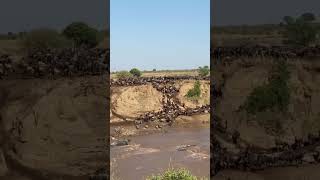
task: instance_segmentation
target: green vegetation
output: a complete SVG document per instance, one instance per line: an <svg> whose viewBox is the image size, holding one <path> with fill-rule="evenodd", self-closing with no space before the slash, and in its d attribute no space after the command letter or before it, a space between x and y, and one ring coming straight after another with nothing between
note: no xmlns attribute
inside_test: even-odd
<svg viewBox="0 0 320 180"><path fill-rule="evenodd" d="M69 41L58 33L58 32L52 29L48 29L42 28L44 29L37 29L33 30L27 34L25 36L22 41L23 47L27 50L34 48L38 49L53 48L61 48L65 47L70 46L71 42Z"/></svg>
<svg viewBox="0 0 320 180"><path fill-rule="evenodd" d="M284 16L283 18L283 22L287 24L291 24L295 22L293 21L295 21L293 17L289 16Z"/></svg>
<svg viewBox="0 0 320 180"><path fill-rule="evenodd" d="M284 61L279 61L281 62L277 62L272 71L268 83L262 86L256 87L253 91L248 97L245 103L244 107L248 113L254 114L258 112L262 112L267 110L276 111L282 111L282 112L286 111L289 103L290 95L290 91L288 85L288 81L290 74L288 70L287 65Z"/></svg>
<svg viewBox="0 0 320 180"><path fill-rule="evenodd" d="M73 23L69 25L61 32L57 30L49 28L39 28L26 32L9 32L5 34L0 34L0 39L1 43L0 52L25 54L34 49L39 49L37 50L52 48L62 48L77 47L81 45L86 45L89 47L93 47L99 44L103 48L109 48L108 40L109 34L109 30L102 30L98 31L90 27L84 23L78 22L80 23Z"/></svg>
<svg viewBox="0 0 320 180"><path fill-rule="evenodd" d="M288 16L284 16L283 20L285 24L285 29L283 32L283 37L285 38L284 43L287 44L299 46L307 46L316 41L317 33L317 29L313 24L309 23L315 19L314 15L309 13L306 13L301 16L297 18L295 18Z"/></svg>
<svg viewBox="0 0 320 180"><path fill-rule="evenodd" d="M200 81L196 81L194 84L194 87L187 92L186 96L187 98L195 100L199 98L201 94L201 86Z"/></svg>
<svg viewBox="0 0 320 180"><path fill-rule="evenodd" d="M314 14L309 12L302 14L301 17L304 21L309 21L310 22L316 20L316 18Z"/></svg>
<svg viewBox="0 0 320 180"><path fill-rule="evenodd" d="M118 79L125 79L133 76L132 75L130 72L126 71L119 71L121 72L117 72L116 75Z"/></svg>
<svg viewBox="0 0 320 180"><path fill-rule="evenodd" d="M130 70L130 73L135 77L140 77L142 73L141 72L139 69L135 68L134 68Z"/></svg>
<svg viewBox="0 0 320 180"><path fill-rule="evenodd" d="M68 38L72 40L73 40L75 46L77 47L83 45L92 46L92 47L97 45L99 41L99 33L96 29L92 28L86 24L82 22L74 22L69 25L63 30L63 34Z"/></svg>
<svg viewBox="0 0 320 180"><path fill-rule="evenodd" d="M198 70L199 75L202 77L204 77L208 75L210 71L209 67L207 66L202 66L204 67L199 67Z"/></svg>
<svg viewBox="0 0 320 180"><path fill-rule="evenodd" d="M149 178L146 179L149 180L201 180L195 176L192 175L188 170L184 169L179 169L175 170L173 169L169 169L162 174L155 176L153 176Z"/></svg>

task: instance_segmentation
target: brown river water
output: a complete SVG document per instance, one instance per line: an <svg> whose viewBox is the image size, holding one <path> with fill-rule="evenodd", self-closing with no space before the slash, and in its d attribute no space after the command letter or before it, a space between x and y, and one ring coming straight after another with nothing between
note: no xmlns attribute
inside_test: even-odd
<svg viewBox="0 0 320 180"><path fill-rule="evenodd" d="M221 172L216 176L211 179L218 180L319 180L320 178L320 165L318 164L308 164L310 165L305 165L297 167L287 167L269 168L265 170L261 171L253 172L248 172L232 170L226 170Z"/></svg>
<svg viewBox="0 0 320 180"><path fill-rule="evenodd" d="M170 167L177 168L185 168L192 172L192 174L196 176L209 178L210 172L210 128L173 128L164 133L157 133L149 135L130 137L130 143L126 146L119 146L111 147L110 153L112 166L111 168L113 179L118 180L143 180L149 176L161 173ZM183 150L177 150L184 145L193 145Z"/></svg>

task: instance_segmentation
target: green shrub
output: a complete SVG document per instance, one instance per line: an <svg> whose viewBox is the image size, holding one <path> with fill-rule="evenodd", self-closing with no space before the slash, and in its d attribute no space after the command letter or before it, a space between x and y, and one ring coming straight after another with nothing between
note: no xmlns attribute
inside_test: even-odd
<svg viewBox="0 0 320 180"><path fill-rule="evenodd" d="M69 25L63 30L63 34L68 38L72 40L73 40L75 46L85 45L90 46L95 46L98 44L99 40L99 33L96 29L92 28L86 24L82 22L74 22Z"/></svg>
<svg viewBox="0 0 320 180"><path fill-rule="evenodd" d="M287 110L290 98L290 91L288 85L288 80L290 76L286 63L283 61L279 61L274 67L271 73L268 84L261 86L255 88L248 97L246 101L244 106L247 112L253 114L257 112L262 112L266 110L270 110L275 111L279 110L283 112Z"/></svg>
<svg viewBox="0 0 320 180"><path fill-rule="evenodd" d="M198 68L198 72L201 77L204 77L208 75L210 71L209 67L207 66L203 66L205 67L200 67Z"/></svg>
<svg viewBox="0 0 320 180"><path fill-rule="evenodd" d="M197 177L192 175L188 170L184 169L179 169L175 170L173 169L169 169L162 174L155 176L153 176L149 178L146 179L149 180L198 180L198 178Z"/></svg>
<svg viewBox="0 0 320 180"><path fill-rule="evenodd" d="M309 17L305 17L293 18L288 16L287 15L284 19L285 23L285 30L283 31L283 35L285 39L283 43L293 45L300 46L307 46L316 41L317 33L318 33L316 28L306 20L305 19Z"/></svg>
<svg viewBox="0 0 320 180"><path fill-rule="evenodd" d="M34 49L34 48L38 49L55 48L61 48L71 46L71 42L69 41L56 31L52 29L49 29L43 28L41 29L37 29L33 30L28 33L22 38L22 42L23 46L26 50Z"/></svg>
<svg viewBox="0 0 320 180"><path fill-rule="evenodd" d="M289 16L284 16L283 19L284 23L287 24L291 24L295 22L295 19L293 17Z"/></svg>
<svg viewBox="0 0 320 180"><path fill-rule="evenodd" d="M133 76L138 77L140 77L142 73L141 72L139 69L135 68L134 68L130 70L130 72Z"/></svg>
<svg viewBox="0 0 320 180"><path fill-rule="evenodd" d="M311 22L312 21L316 20L316 16L312 13L308 12L303 14L302 13L301 17L303 20Z"/></svg>
<svg viewBox="0 0 320 180"><path fill-rule="evenodd" d="M195 99L199 98L201 94L201 86L200 81L197 81L194 83L194 87L187 92L186 97L190 98Z"/></svg>
<svg viewBox="0 0 320 180"><path fill-rule="evenodd" d="M118 79L124 79L132 77L132 74L130 72L126 71L119 71L121 72L117 72L116 75Z"/></svg>

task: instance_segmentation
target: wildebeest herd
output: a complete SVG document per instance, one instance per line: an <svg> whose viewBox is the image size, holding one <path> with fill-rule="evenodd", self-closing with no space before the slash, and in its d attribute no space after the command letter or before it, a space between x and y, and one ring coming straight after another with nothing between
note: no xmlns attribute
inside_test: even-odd
<svg viewBox="0 0 320 180"><path fill-rule="evenodd" d="M151 83L156 86L160 84L164 84L169 83L180 80L208 80L211 78L207 76L206 77L194 76L165 76L163 77L148 77L130 78L119 79L117 80L111 79L110 84L111 82L111 86L131 86L144 85L148 83Z"/></svg>
<svg viewBox="0 0 320 180"><path fill-rule="evenodd" d="M79 48L75 49L69 48L65 48L61 49L38 49L30 50L26 55L19 59L15 59L11 56L7 54L0 55L0 79L13 77L18 78L35 78L52 77L52 78L64 76L73 76L94 75L103 74L109 72L109 49L91 48L92 49L84 48Z"/></svg>
<svg viewBox="0 0 320 180"><path fill-rule="evenodd" d="M300 47L278 46L271 46L271 47L259 45L255 45L253 46L247 46L225 47L216 47L211 49L211 58L212 58L218 61L223 59L227 59L250 58L277 58L275 59L281 58L286 59L307 58L311 58L320 57L320 46L312 47Z"/></svg>
<svg viewBox="0 0 320 180"><path fill-rule="evenodd" d="M280 142L276 143L276 147L268 149L258 149L254 147L249 145L245 147L241 147L238 143L240 141L234 141L234 138L239 138L239 136L234 137L234 133L230 133L222 132L229 137L229 143L233 143L238 152L236 153L229 150L225 147L221 143L216 136L211 137L211 160L212 166L211 170L212 175L216 175L220 171L224 169L234 169L255 171L256 170L262 170L269 167L297 166L304 164L316 163L320 163L320 135L310 135L305 139L295 139L295 142L291 144ZM215 128L214 132L218 134L219 128Z"/></svg>
<svg viewBox="0 0 320 180"><path fill-rule="evenodd" d="M153 85L152 86L163 94L162 101L163 106L161 111L157 112L148 112L142 115L135 120L136 127L139 128L144 124L150 122L158 120L162 125L171 125L176 117L180 115L184 115L188 116L196 114L207 113L210 111L210 105L204 105L194 108L190 108L181 103L177 96L180 90L176 88L174 84L180 80L209 80L209 77L182 76L176 76L174 77L151 77L131 78L115 80L111 80L111 86L131 86L144 85L149 83ZM157 127L161 127L159 124Z"/></svg>

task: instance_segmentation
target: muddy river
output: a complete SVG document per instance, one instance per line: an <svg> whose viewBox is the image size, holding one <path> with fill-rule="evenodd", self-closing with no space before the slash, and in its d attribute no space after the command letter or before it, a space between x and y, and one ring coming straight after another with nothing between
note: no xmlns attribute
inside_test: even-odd
<svg viewBox="0 0 320 180"><path fill-rule="evenodd" d="M252 172L248 172L232 170L225 170L221 172L216 176L213 178L216 180L319 180L320 178L320 165L315 164L311 164L309 165L305 165L297 167L288 167L270 168L262 171Z"/></svg>
<svg viewBox="0 0 320 180"><path fill-rule="evenodd" d="M118 146L112 147L110 151L112 168L111 169L111 173L114 179L125 180L129 179L134 180L142 180L151 175L155 175L162 172L170 167L177 168L186 168L192 172L195 175L199 177L209 177L210 171L210 143L210 128L173 128L164 133L157 133L149 135L130 137L130 143L126 146Z"/></svg>

